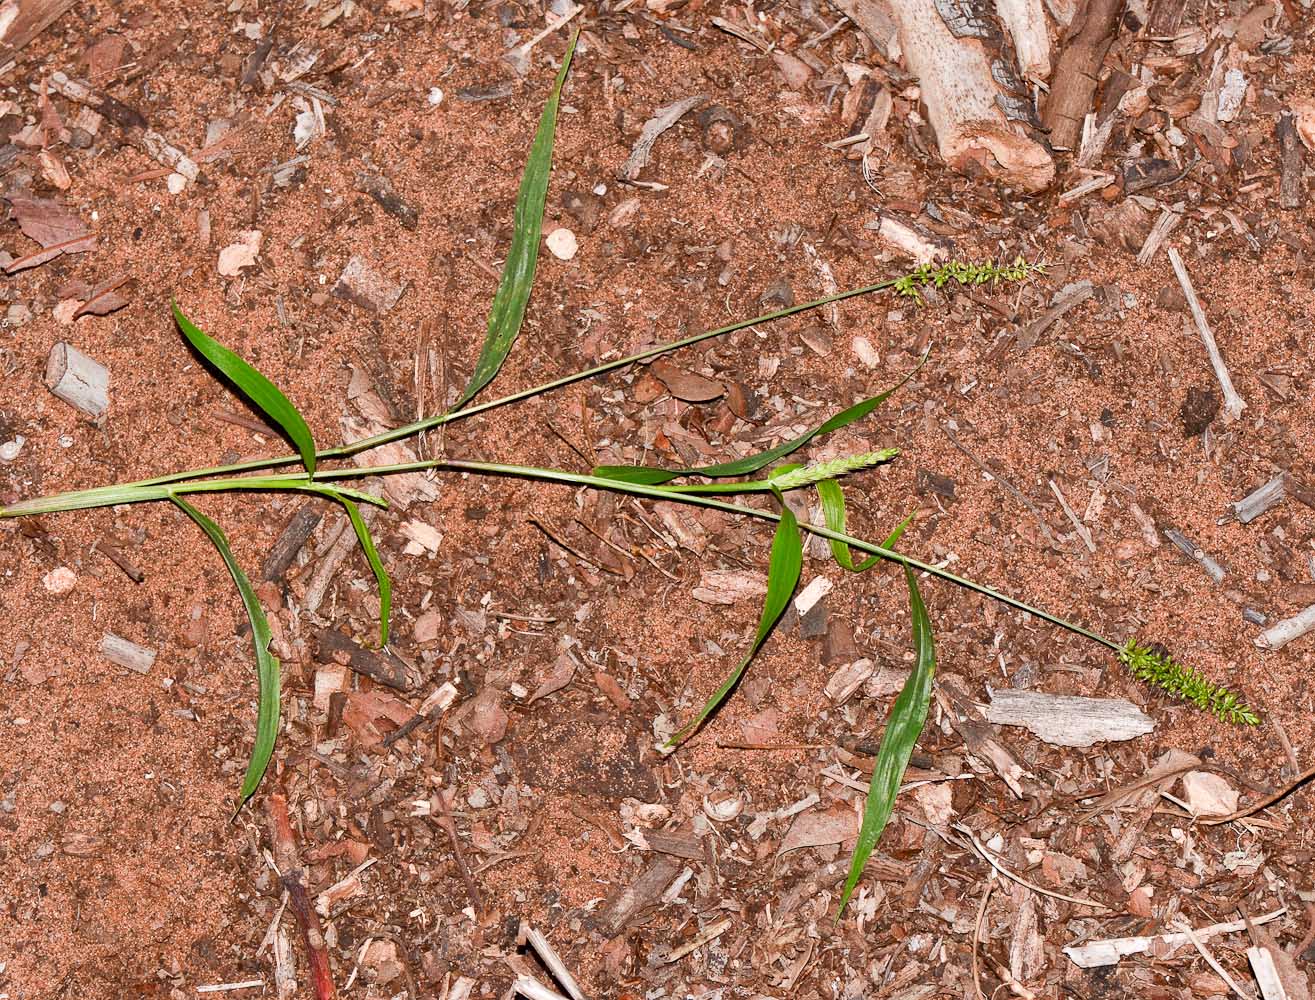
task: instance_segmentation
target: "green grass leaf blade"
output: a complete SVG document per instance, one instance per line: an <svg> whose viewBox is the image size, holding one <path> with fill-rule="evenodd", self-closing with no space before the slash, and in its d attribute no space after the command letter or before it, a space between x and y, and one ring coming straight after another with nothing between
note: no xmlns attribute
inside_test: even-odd
<svg viewBox="0 0 1315 1000"><path fill-rule="evenodd" d="M362 549L376 579L380 597L380 644L381 648L387 645L389 640L392 593L391 579L383 565L373 538L357 504L339 494L336 498L343 504Z"/></svg>
<svg viewBox="0 0 1315 1000"><path fill-rule="evenodd" d="M758 453L737 460L702 467L674 470L637 466L600 466L591 471L593 476L646 485L661 485L677 478L694 475L712 478L720 478L751 474L795 452L815 438L838 430L865 417L882 404L914 376L926 361L928 354L924 353L918 364L893 386L834 415L821 424L796 438Z"/></svg>
<svg viewBox="0 0 1315 1000"><path fill-rule="evenodd" d="M532 289L537 265L561 91L569 69L578 36L577 32L572 36L542 114L530 151L515 204L512 240L488 317L486 338L472 375L453 410L459 410L494 378L518 337Z"/></svg>
<svg viewBox="0 0 1315 1000"><path fill-rule="evenodd" d="M801 573L803 550L801 533L795 516L778 493L777 497L781 502L781 514L773 540L769 561L767 592L756 636L746 656L705 704L697 716L667 741L666 747L675 745L694 733L721 704L733 689L785 610L796 587Z"/></svg>
<svg viewBox="0 0 1315 1000"><path fill-rule="evenodd" d="M846 504L842 485L834 480L824 480L816 484L826 526L834 532L846 535ZM883 557L874 555L856 564L848 542L831 537L828 541L834 559L843 569L859 574L881 561ZM911 513L892 531L882 544L882 548L893 549L915 516Z"/></svg>
<svg viewBox="0 0 1315 1000"><path fill-rule="evenodd" d="M936 663L931 623L911 569L904 566L909 591L916 664L908 680L892 707L874 767L859 834L836 918L841 916L862 874L865 864L878 843L893 810L893 805L913 750L924 726L928 712Z"/></svg>
<svg viewBox="0 0 1315 1000"><path fill-rule="evenodd" d="M251 627L258 674L259 687L256 738L239 794L238 809L248 801L260 784L272 755L279 727L280 687L280 662L269 650L272 634L266 617L249 579L236 561L224 532L216 523L180 497L173 495L172 500L206 533L221 556L239 592Z"/></svg>
<svg viewBox="0 0 1315 1000"><path fill-rule="evenodd" d="M309 475L315 474L316 450L310 429L299 411L272 382L238 355L195 326L182 312L176 302L171 302L174 317L181 331L190 344L287 436L296 448Z"/></svg>

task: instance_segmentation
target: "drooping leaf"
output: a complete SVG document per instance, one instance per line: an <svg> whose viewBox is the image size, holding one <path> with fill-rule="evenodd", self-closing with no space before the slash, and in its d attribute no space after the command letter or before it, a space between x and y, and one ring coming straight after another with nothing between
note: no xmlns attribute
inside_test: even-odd
<svg viewBox="0 0 1315 1000"><path fill-rule="evenodd" d="M892 707L875 763L859 833L837 915L841 916L862 874L865 865L886 827L908 763L927 717L936 665L931 623L911 568L906 565L905 571L909 594L916 662L911 674Z"/></svg>
<svg viewBox="0 0 1315 1000"><path fill-rule="evenodd" d="M785 610L798 582L802 566L802 539L797 520L778 492L776 497L781 504L781 513L770 553L767 592L756 636L747 654L706 703L697 716L669 739L666 746L670 747L692 735L721 704L733 689Z"/></svg>
<svg viewBox="0 0 1315 1000"><path fill-rule="evenodd" d="M816 483L826 526L836 532L846 534L846 504L842 485L834 480L826 480ZM884 557L876 555L871 556L859 563L854 562L850 547L847 542L833 538L828 540L833 557L842 568L855 573L865 572ZM912 512L894 529L882 544L882 548L892 549L913 520Z"/></svg>
<svg viewBox="0 0 1315 1000"><path fill-rule="evenodd" d="M275 745L279 724L280 690L280 662L269 650L272 634L266 617L249 579L236 561L224 532L216 523L180 497L175 495L170 498L206 533L221 556L240 594L251 628L258 675L258 709L255 741L239 795L238 809L245 804L255 792L266 770Z"/></svg>
<svg viewBox="0 0 1315 1000"><path fill-rule="evenodd" d="M235 353L195 326L183 313L176 303L171 303L174 317L180 329L193 348L220 371L238 390L288 437L296 448L308 473L313 476L315 469L316 451L311 432L300 412L271 381Z"/></svg>
<svg viewBox="0 0 1315 1000"><path fill-rule="evenodd" d="M518 336L533 286L538 257L561 91L571 62L578 36L577 32L572 36L542 114L530 151L515 204L512 240L488 317L486 338L472 375L453 410L459 410L494 378Z"/></svg>
<svg viewBox="0 0 1315 1000"><path fill-rule="evenodd" d="M380 647L387 646L389 638L392 595L391 580L382 562L368 527L356 503L339 494L338 498L344 507L364 553L376 579L380 595Z"/></svg>
<svg viewBox="0 0 1315 1000"><path fill-rule="evenodd" d="M694 475L710 478L721 478L751 474L796 451L814 438L840 429L868 415L913 377L925 362L928 355L924 353L917 366L905 375L897 384L875 396L855 404L836 414L815 428L796 438L761 452L733 461L701 467L673 470L642 466L600 466L595 468L591 474L599 477L646 485L661 485L677 478Z"/></svg>

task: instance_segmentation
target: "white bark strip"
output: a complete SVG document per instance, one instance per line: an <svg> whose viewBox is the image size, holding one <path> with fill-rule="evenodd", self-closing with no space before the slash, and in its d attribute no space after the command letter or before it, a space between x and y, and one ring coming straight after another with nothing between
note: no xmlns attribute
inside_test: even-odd
<svg viewBox="0 0 1315 1000"><path fill-rule="evenodd" d="M101 417L108 408L109 369L65 342L61 341L53 346L48 357L45 375L46 385L54 395L93 419Z"/></svg>
<svg viewBox="0 0 1315 1000"><path fill-rule="evenodd" d="M991 59L982 42L974 38L955 38L943 21L934 0L902 0L893 8L909 70L919 79L923 100L943 159L951 168L962 171L974 165L1001 181L1031 192L1045 189L1054 180L1055 166L1049 154L1041 145L1023 134L1020 127L1007 120L995 99L1001 92L992 74Z"/></svg>
<svg viewBox="0 0 1315 1000"><path fill-rule="evenodd" d="M1050 41L1046 15L1041 0L995 0L996 10L1012 38L1017 57L1019 72L1025 80L1046 80L1051 74Z"/></svg>
<svg viewBox="0 0 1315 1000"><path fill-rule="evenodd" d="M1228 371L1183 262L1176 248L1168 247L1167 253L1188 303L1193 318L1224 396L1224 412L1233 420L1238 419L1247 405L1235 390Z"/></svg>
<svg viewBox="0 0 1315 1000"><path fill-rule="evenodd" d="M1277 650L1315 629L1315 605L1311 605L1292 617L1279 621L1262 632L1254 639L1254 644L1261 649Z"/></svg>

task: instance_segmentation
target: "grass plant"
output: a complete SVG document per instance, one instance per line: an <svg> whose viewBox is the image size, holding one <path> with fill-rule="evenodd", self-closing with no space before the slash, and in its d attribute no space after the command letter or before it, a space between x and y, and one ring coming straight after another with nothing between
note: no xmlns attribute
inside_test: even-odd
<svg viewBox="0 0 1315 1000"><path fill-rule="evenodd" d="M665 469L643 466L599 466L588 473L450 458L362 469L325 467L351 455L738 330L857 296L883 291L918 299L923 288L1025 281L1041 269L1027 262L927 265L905 274L659 345L489 402L475 403L473 399L495 379L519 335L534 282L559 103L576 42L573 36L552 87L533 140L517 199L512 238L475 370L454 407L447 412L358 441L320 450L297 407L264 375L195 325L175 303L172 314L186 342L294 444L296 454L171 473L155 478L26 500L0 509L3 518L157 501L172 502L194 522L216 548L235 584L250 623L259 685L255 739L238 797L239 809L255 793L271 759L279 728L279 661L270 651L271 632L265 614L221 527L192 505L198 494L235 491L290 492L314 495L343 506L381 591L380 645L388 644L391 584L358 504L388 505L382 498L344 485L352 479L426 470L508 477L621 492L645 498L697 505L776 523L768 561L768 587L757 629L745 654L703 705L666 743L669 751L697 732L730 694L780 619L799 581L806 532L827 538L837 565L856 574L886 560L902 566L908 590L916 660L911 676L891 708L874 768L857 844L837 915L844 909L891 814L906 766L926 719L937 664L932 626L918 583L919 574L939 578L1004 603L1106 647L1139 678L1196 705L1229 723L1257 724L1257 715L1233 694L1174 662L1165 651L1130 640L1119 642L896 549L910 518L898 525L880 545L852 536L846 531L846 505L841 479L897 457L897 449L883 449L808 465L783 461L813 441L868 416L919 371L916 367L889 389L845 408L802 435L748 457L702 467ZM786 491L816 489L825 520L821 525L799 522L784 501ZM776 510L734 503L723 496L764 493L776 502ZM301 470L269 472L295 463ZM856 564L853 550L868 556Z"/></svg>

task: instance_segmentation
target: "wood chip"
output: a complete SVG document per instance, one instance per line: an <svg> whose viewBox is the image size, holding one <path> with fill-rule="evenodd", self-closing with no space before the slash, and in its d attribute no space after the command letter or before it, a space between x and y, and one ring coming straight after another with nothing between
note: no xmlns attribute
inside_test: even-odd
<svg viewBox="0 0 1315 1000"><path fill-rule="evenodd" d="M1154 731L1154 721L1128 700L1055 695L1008 689L993 691L991 703L985 708L986 719L993 724L1023 726L1047 743L1060 746L1085 747L1104 741L1114 742L1133 739Z"/></svg>

